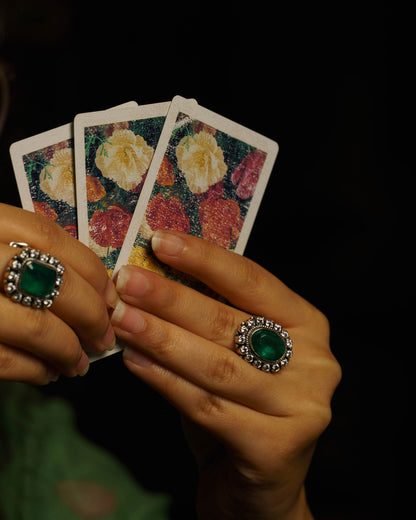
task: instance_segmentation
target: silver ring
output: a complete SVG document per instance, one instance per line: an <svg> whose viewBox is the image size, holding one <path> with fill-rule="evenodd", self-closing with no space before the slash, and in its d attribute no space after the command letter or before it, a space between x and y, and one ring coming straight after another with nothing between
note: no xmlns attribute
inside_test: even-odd
<svg viewBox="0 0 416 520"><path fill-rule="evenodd" d="M253 316L242 322L237 330L235 337L235 344L237 353L250 364L263 371L272 373L276 373L286 366L293 354L292 347L293 343L287 331L282 328L282 326L262 316Z"/></svg>
<svg viewBox="0 0 416 520"><path fill-rule="evenodd" d="M5 294L11 298L14 302L40 309L51 307L53 301L59 294L59 289L63 282L63 276L65 268L58 259L51 255L32 248L28 244L21 242L11 242L10 246L22 249L10 261L4 275L4 288Z"/></svg>

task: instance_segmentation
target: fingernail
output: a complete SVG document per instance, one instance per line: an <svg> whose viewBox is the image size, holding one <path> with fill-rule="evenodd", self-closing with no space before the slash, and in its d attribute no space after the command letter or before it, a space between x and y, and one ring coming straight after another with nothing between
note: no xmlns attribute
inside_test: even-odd
<svg viewBox="0 0 416 520"><path fill-rule="evenodd" d="M110 323L105 334L102 342L104 346L106 351L111 351L115 347L116 341L116 337L112 326L111 323Z"/></svg>
<svg viewBox="0 0 416 520"><path fill-rule="evenodd" d="M77 374L82 377L86 375L89 370L89 361L88 357L84 351L80 360L77 365L76 370Z"/></svg>
<svg viewBox="0 0 416 520"><path fill-rule="evenodd" d="M59 380L60 374L56 369L50 367L47 371L47 377L50 382L55 382Z"/></svg>
<svg viewBox="0 0 416 520"><path fill-rule="evenodd" d="M163 230L157 230L153 236L151 241L152 249L157 253L166 255L171 256L178 256L182 251L184 249L185 243L183 239L177 235L167 232Z"/></svg>
<svg viewBox="0 0 416 520"><path fill-rule="evenodd" d="M139 297L143 296L147 293L150 288L150 283L147 277L141 272L137 268L126 266L122 266L118 274L116 285L117 290L119 294L122 294L135 297Z"/></svg>
<svg viewBox="0 0 416 520"><path fill-rule="evenodd" d="M123 358L138 366L147 367L153 365L153 361L148 356L141 352L136 349L129 347L125 347L123 351Z"/></svg>
<svg viewBox="0 0 416 520"><path fill-rule="evenodd" d="M107 306L114 309L116 306L119 300L119 296L115 287L114 284L110 278L107 283L104 295L104 301L106 302Z"/></svg>
<svg viewBox="0 0 416 520"><path fill-rule="evenodd" d="M126 304L120 300L117 305L113 312L111 319L112 323L117 327L125 331L125 332L136 333L142 332L144 329L146 324L144 319L140 311L134 307Z"/></svg>

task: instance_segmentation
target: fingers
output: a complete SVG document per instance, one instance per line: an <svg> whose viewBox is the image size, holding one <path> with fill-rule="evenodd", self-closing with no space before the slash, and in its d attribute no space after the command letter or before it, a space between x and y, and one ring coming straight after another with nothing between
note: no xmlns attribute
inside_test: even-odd
<svg viewBox="0 0 416 520"><path fill-rule="evenodd" d="M41 312L48 314L52 313L59 318L75 331L84 345L95 350L101 351L112 348L115 343L115 335L110 323L106 305L97 290L75 270L69 264L66 268L63 278L63 283L60 288L60 293L54 302L50 310L27 309L33 313ZM15 255L18 250L0 243L0 273L4 272L10 259ZM14 322L14 313L12 312L9 319ZM106 274L104 281L111 284ZM55 319L55 326L59 328L59 322Z"/></svg>
<svg viewBox="0 0 416 520"><path fill-rule="evenodd" d="M0 313L2 317L2 325L0 329L0 342L2 346L0 354L0 378L12 379L11 374L21 374L18 380L24 380L23 374L31 373L36 381L39 379L40 363L43 363L43 372L51 367L68 376L83 375L88 370L89 362L74 331L68 326L62 323L54 314L33 309L14 303L2 294L0 298ZM33 367L33 361L35 357L37 361ZM16 358L12 361L12 352ZM28 362L29 358L32 362Z"/></svg>
<svg viewBox="0 0 416 520"><path fill-rule="evenodd" d="M177 269L192 275L226 298L231 304L251 314L263 315L280 323L286 327L293 327L310 319L316 314L316 309L301 297L292 291L273 275L255 263L246 258L221 248L207 241L176 232L157 231L153 237L152 242L153 249L159 259Z"/></svg>
<svg viewBox="0 0 416 520"><path fill-rule="evenodd" d="M276 455L276 446L272 446L272 440L280 438L272 425L274 418L262 414L245 406L204 390L199 386L181 377L177 374L145 357L136 350L126 349L124 357L125 364L130 371L153 388L164 397L182 413L221 440L227 446L243 454L252 453L254 458L254 450L257 450L256 456L257 460L261 457L267 464L267 459ZM240 434L236 436L236 424L240 429ZM258 449L264 450L263 457L258 453ZM261 437L262 442L258 442Z"/></svg>
<svg viewBox="0 0 416 520"><path fill-rule="evenodd" d="M0 213L2 221L8 225L0 225L0 242L7 245L12 241L23 242L27 243L32 247L46 253L56 256L66 267L70 266L92 285L103 298L106 294L108 277L104 266L100 259L83 244L73 237L57 224L43 216L7 205L0 203Z"/></svg>
<svg viewBox="0 0 416 520"><path fill-rule="evenodd" d="M183 285L167 279L151 271L134 266L123 266L118 273L116 284L116 288L123 300L132 305L160 317L202 337L221 345L232 348L234 344L234 335L238 324L247 318L248 314L211 298Z"/></svg>
<svg viewBox="0 0 416 520"><path fill-rule="evenodd" d="M186 380L195 384L212 394L219 395L267 414L283 416L288 413L291 402L290 394L286 395L284 403L279 397L278 389L289 375L283 372L279 378L255 369L231 350L183 329L176 325L165 321L155 316L121 302L116 308L112 316L112 321L119 339L136 348L159 364Z"/></svg>
<svg viewBox="0 0 416 520"><path fill-rule="evenodd" d="M0 357L0 378L13 380L13 373L18 379L40 384L48 376L50 370L70 376L85 374L89 367L88 358L80 345L99 351L110 349L115 345L115 334L109 319L107 306L115 306L118 296L102 262L95 254L55 223L39 215L6 205L0 203L0 274L4 273L10 260L19 250L8 245L11 241L26 242L33 248L57 257L65 267L60 293L50 309L39 310L14 303L3 292L3 283L0 288L0 307L3 317L0 327L0 342L2 346Z"/></svg>
<svg viewBox="0 0 416 520"><path fill-rule="evenodd" d="M59 378L60 372L45 362L27 352L15 349L0 343L0 380L23 382L38 385L45 385Z"/></svg>

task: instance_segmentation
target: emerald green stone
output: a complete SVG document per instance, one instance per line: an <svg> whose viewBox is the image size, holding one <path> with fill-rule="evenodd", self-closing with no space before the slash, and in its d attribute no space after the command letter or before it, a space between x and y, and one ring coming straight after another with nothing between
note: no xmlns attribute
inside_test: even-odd
<svg viewBox="0 0 416 520"><path fill-rule="evenodd" d="M286 348L285 342L278 334L271 330L263 329L258 329L251 335L251 347L257 355L265 360L270 362L278 360L285 354Z"/></svg>
<svg viewBox="0 0 416 520"><path fill-rule="evenodd" d="M47 298L53 290L56 282L57 276L56 269L36 260L29 260L23 266L19 284L22 291L29 294L43 298Z"/></svg>

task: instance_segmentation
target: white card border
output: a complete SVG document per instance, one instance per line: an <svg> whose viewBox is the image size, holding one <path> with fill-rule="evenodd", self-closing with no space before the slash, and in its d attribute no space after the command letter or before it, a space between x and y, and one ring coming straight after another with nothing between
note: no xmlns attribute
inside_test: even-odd
<svg viewBox="0 0 416 520"><path fill-rule="evenodd" d="M179 112L185 113L191 117L215 128L220 131L259 149L266 152L266 160L242 228L234 252L243 254L263 196L279 150L277 142L212 111L198 104L195 99L187 99L180 96L175 96L172 101L159 141L140 196L140 204L137 205L134 213L114 270L114 277L121 266L127 263L150 198L156 178L172 133L173 128Z"/></svg>
<svg viewBox="0 0 416 520"><path fill-rule="evenodd" d="M23 156L54 145L72 138L73 136L73 127L72 123L68 123L55 128L15 142L10 147L10 154L22 207L24 209L34 212L34 206L32 198L30 194L30 189L23 161Z"/></svg>

